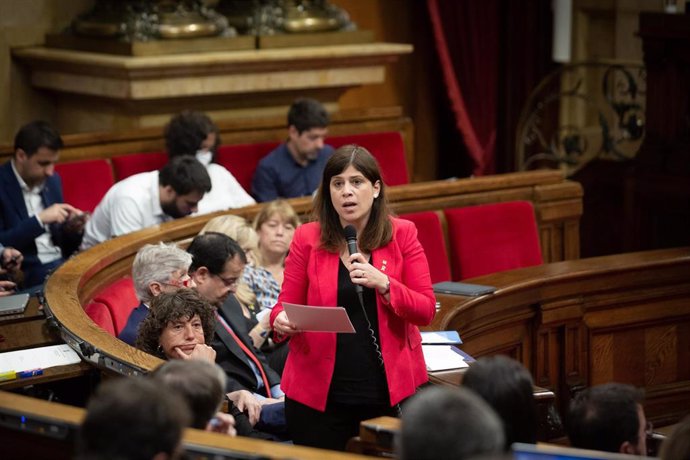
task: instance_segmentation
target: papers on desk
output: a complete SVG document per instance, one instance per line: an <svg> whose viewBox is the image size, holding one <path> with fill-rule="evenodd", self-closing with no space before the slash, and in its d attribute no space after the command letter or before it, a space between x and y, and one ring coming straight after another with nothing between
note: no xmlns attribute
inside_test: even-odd
<svg viewBox="0 0 690 460"><path fill-rule="evenodd" d="M451 345L422 345L423 352L426 365L427 371L438 371L463 368L469 366L455 347Z"/></svg>
<svg viewBox="0 0 690 460"><path fill-rule="evenodd" d="M321 307L300 305L283 302L283 306L289 320L297 326L297 328L303 331L318 332L331 332L354 333L356 332L347 314L346 310L342 307Z"/></svg>
<svg viewBox="0 0 690 460"><path fill-rule="evenodd" d="M8 352L0 353L0 373L16 371L14 372L19 372L37 369L44 369L52 367L79 363L81 360L78 354L65 344L51 346L41 347Z"/></svg>
<svg viewBox="0 0 690 460"><path fill-rule="evenodd" d="M422 344L449 345L458 345L463 343L457 331L425 331L421 332Z"/></svg>

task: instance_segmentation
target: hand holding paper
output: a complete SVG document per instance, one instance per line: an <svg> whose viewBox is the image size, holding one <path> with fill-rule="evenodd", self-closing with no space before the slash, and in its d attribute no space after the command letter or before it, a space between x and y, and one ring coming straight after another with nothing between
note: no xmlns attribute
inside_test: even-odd
<svg viewBox="0 0 690 460"><path fill-rule="evenodd" d="M344 308L342 307L319 307L294 304L283 302L284 310L289 320L297 329L302 331L323 332L333 332L354 333L355 330Z"/></svg>

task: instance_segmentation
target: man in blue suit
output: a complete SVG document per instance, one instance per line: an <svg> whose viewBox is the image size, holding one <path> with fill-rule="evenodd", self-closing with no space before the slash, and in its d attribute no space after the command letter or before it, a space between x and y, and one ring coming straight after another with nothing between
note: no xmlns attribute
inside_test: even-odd
<svg viewBox="0 0 690 460"><path fill-rule="evenodd" d="M60 135L54 128L44 121L34 121L22 127L15 136L13 159L0 166L0 244L14 247L24 255L22 266L24 277L22 288L27 289L40 286L50 272L56 268L77 249L81 241L86 215L72 206L63 202L62 184L59 175L55 174L54 167L59 157L59 150L63 145Z"/></svg>

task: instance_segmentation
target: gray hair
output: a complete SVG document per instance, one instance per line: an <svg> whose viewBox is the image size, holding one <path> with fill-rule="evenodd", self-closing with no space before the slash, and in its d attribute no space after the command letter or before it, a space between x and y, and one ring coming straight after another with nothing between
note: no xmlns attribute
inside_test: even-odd
<svg viewBox="0 0 690 460"><path fill-rule="evenodd" d="M444 387L439 386L423 389L403 406L400 436L395 440L400 460L429 460L441 458L451 458L460 460L484 454L493 454L502 452L505 438L501 421L491 407L469 389Z"/></svg>
<svg viewBox="0 0 690 460"><path fill-rule="evenodd" d="M172 274L177 271L182 270L188 270L192 260L192 256L174 244L166 244L162 242L156 245L148 244L140 248L135 257L132 267L132 275L137 297L141 302L148 303L151 301L152 295L149 289L150 282L168 283Z"/></svg>

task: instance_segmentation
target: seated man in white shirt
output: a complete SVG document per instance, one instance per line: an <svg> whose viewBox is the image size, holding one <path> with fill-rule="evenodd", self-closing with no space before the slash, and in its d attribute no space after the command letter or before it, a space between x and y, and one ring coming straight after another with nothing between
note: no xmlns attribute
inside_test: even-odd
<svg viewBox="0 0 690 460"><path fill-rule="evenodd" d="M178 157L171 160L160 170L133 175L113 185L96 208L86 227L81 249L86 249L109 239L136 231L174 219L186 216L197 211L198 204L206 193L211 190L211 181L205 167L193 157Z"/></svg>

